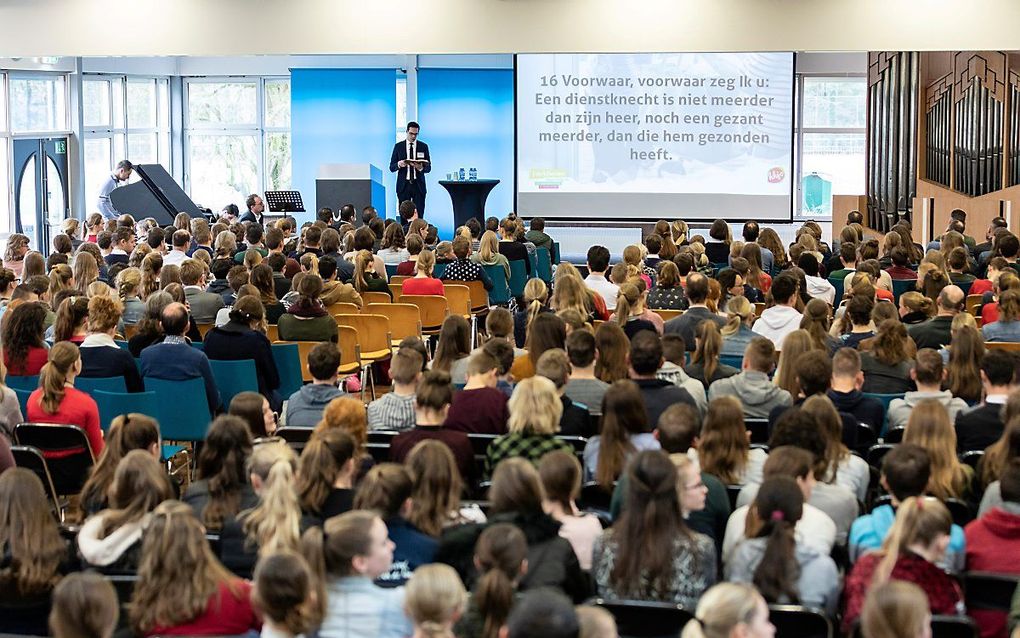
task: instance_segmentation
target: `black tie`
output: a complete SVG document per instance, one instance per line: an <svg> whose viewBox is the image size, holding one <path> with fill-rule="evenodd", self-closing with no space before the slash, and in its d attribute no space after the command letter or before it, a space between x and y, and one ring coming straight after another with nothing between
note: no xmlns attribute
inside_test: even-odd
<svg viewBox="0 0 1020 638"><path fill-rule="evenodd" d="M410 142L410 160L414 160L415 156L414 142ZM416 177L415 169L414 169L413 164L410 171L410 179L413 181Z"/></svg>

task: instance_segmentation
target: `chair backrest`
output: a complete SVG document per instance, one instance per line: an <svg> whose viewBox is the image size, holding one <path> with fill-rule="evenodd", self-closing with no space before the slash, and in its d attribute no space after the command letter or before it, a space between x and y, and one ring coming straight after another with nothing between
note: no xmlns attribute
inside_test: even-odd
<svg viewBox="0 0 1020 638"><path fill-rule="evenodd" d="M436 263L433 269L433 277L438 279L442 279L444 275L448 265L447 263Z"/></svg>
<svg viewBox="0 0 1020 638"><path fill-rule="evenodd" d="M616 622L619 635L627 637L656 638L662 636L676 637L680 631L693 617L693 613L678 604L630 600L607 600L599 598L590 603L606 610L612 614Z"/></svg>
<svg viewBox="0 0 1020 638"><path fill-rule="evenodd" d="M27 414L28 401L31 395L34 390L31 390L11 387L11 389L15 392L23 415Z"/></svg>
<svg viewBox="0 0 1020 638"><path fill-rule="evenodd" d="M137 324L124 324L124 336L126 340L130 340L133 337L138 334L138 328Z"/></svg>
<svg viewBox="0 0 1020 638"><path fill-rule="evenodd" d="M1020 576L1012 574L1004 574L985 572L967 572L964 576L965 603L968 610L978 609L1008 612L1011 608L1011 604Z"/></svg>
<svg viewBox="0 0 1020 638"><path fill-rule="evenodd" d="M449 303L445 297L430 295L402 295L400 303L410 303L418 306L421 316L423 334L433 334L438 333L443 322L450 313Z"/></svg>
<svg viewBox="0 0 1020 638"><path fill-rule="evenodd" d="M979 634L978 626L973 619L968 616L960 616L934 615L931 622L932 638L978 638Z"/></svg>
<svg viewBox="0 0 1020 638"><path fill-rule="evenodd" d="M272 343L272 353L280 379L280 386L279 391L284 400L300 389L303 384L303 375L302 362L297 343Z"/></svg>
<svg viewBox="0 0 1020 638"><path fill-rule="evenodd" d="M682 310L672 309L652 309L652 313L653 312L658 315L662 318L664 322L672 319L681 315L683 312Z"/></svg>
<svg viewBox="0 0 1020 638"><path fill-rule="evenodd" d="M493 283L492 289L488 294L490 303L498 305L502 305L508 303L511 295L509 284L504 267L498 264L489 266L483 265L481 266Z"/></svg>
<svg viewBox="0 0 1020 638"><path fill-rule="evenodd" d="M307 365L308 353L320 342L310 341L276 341L273 345L278 345L289 344L297 347L299 360L300 371L303 381L312 381L313 379ZM342 337L339 344L341 351L341 356L343 357Z"/></svg>
<svg viewBox="0 0 1020 638"><path fill-rule="evenodd" d="M509 260L510 270L510 274L509 287L512 294L518 297L523 296L524 288L527 282L527 267L524 260Z"/></svg>
<svg viewBox="0 0 1020 638"><path fill-rule="evenodd" d="M899 297L904 293L916 287L917 282L916 279L892 279L892 291L894 298L894 302L898 304Z"/></svg>
<svg viewBox="0 0 1020 638"><path fill-rule="evenodd" d="M390 332L393 346L405 338L411 336L421 338L422 334L420 311L417 305L405 303L371 303L365 305L364 314L381 315L388 319Z"/></svg>
<svg viewBox="0 0 1020 638"><path fill-rule="evenodd" d="M971 288L973 284L973 280L966 282L955 282L956 285L961 289L964 294L968 296Z"/></svg>
<svg viewBox="0 0 1020 638"><path fill-rule="evenodd" d="M8 375L5 379L5 384L14 389L22 389L32 391L39 387L39 375L29 376L24 376Z"/></svg>
<svg viewBox="0 0 1020 638"><path fill-rule="evenodd" d="M746 430L751 432L751 444L767 444L769 437L769 419L755 419L745 418L744 423Z"/></svg>
<svg viewBox="0 0 1020 638"><path fill-rule="evenodd" d="M840 277L829 277L828 282L833 285L835 290L833 306L839 306L844 294L844 277Z"/></svg>
<svg viewBox="0 0 1020 638"><path fill-rule="evenodd" d="M285 441L294 449L299 452L301 451L310 439L313 432L313 428L293 427L281 427L275 431L274 436L281 438Z"/></svg>
<svg viewBox="0 0 1020 638"><path fill-rule="evenodd" d="M40 450L33 446L13 445L11 451L15 465L33 472L40 478L47 496L51 500L53 511L59 514L61 509L59 499L45 458Z"/></svg>
<svg viewBox="0 0 1020 638"><path fill-rule="evenodd" d="M883 443L871 446L866 452L865 459L871 467L880 470L884 456L895 448L897 444L889 443Z"/></svg>
<svg viewBox="0 0 1020 638"><path fill-rule="evenodd" d="M388 285L390 289L392 296L392 301L396 302L399 300L402 294L402 284L390 282Z"/></svg>
<svg viewBox="0 0 1020 638"><path fill-rule="evenodd" d="M469 433L467 435L472 445L473 451L476 457L485 457L489 444L498 436L493 434Z"/></svg>
<svg viewBox="0 0 1020 638"><path fill-rule="evenodd" d="M97 390L102 390L108 392L127 393L125 378L123 376L113 377L87 377L77 376L74 383L75 388L91 395Z"/></svg>
<svg viewBox="0 0 1020 638"><path fill-rule="evenodd" d="M401 275L388 276L388 282L392 284L398 284L402 285L403 281L407 280L413 276Z"/></svg>
<svg viewBox="0 0 1020 638"><path fill-rule="evenodd" d="M606 513L610 511L612 493L599 484L594 482L588 482L583 485L578 500L578 505L582 510Z"/></svg>
<svg viewBox="0 0 1020 638"><path fill-rule="evenodd" d="M458 314L468 319L472 312L472 306L470 292L468 286L457 284L444 282L444 293L451 313Z"/></svg>
<svg viewBox="0 0 1020 638"><path fill-rule="evenodd" d="M147 377L143 379L146 389L156 393L159 414L158 418L163 439L171 441L204 441L211 418L205 387L204 379L200 377L184 380L169 380Z"/></svg>
<svg viewBox="0 0 1020 638"><path fill-rule="evenodd" d="M952 516L954 524L964 527L974 519L974 510L967 502L956 498L948 498L943 501Z"/></svg>
<svg viewBox="0 0 1020 638"><path fill-rule="evenodd" d="M206 335L216 324L210 323L197 323L196 326L199 332L203 339L204 339Z"/></svg>
<svg viewBox="0 0 1020 638"><path fill-rule="evenodd" d="M357 329L360 348L363 357L367 358L371 352L371 358L376 360L388 357L391 349L392 339L388 317L384 315L369 314L347 315L342 314L334 316L339 326L349 326Z"/></svg>
<svg viewBox="0 0 1020 638"><path fill-rule="evenodd" d="M959 454L960 461L968 465L976 471L985 454L985 450L969 450Z"/></svg>
<svg viewBox="0 0 1020 638"><path fill-rule="evenodd" d="M346 325L338 326L339 336L339 340L338 344L341 352L340 373L344 375L348 375L356 373L360 371L362 367L361 353L359 333L357 329ZM307 361L307 356L303 359Z"/></svg>
<svg viewBox="0 0 1020 638"><path fill-rule="evenodd" d="M776 628L776 636L795 636L799 638L832 638L834 631L832 623L823 611L813 608L797 605L780 605L774 604L769 606L769 620Z"/></svg>
<svg viewBox="0 0 1020 638"><path fill-rule="evenodd" d="M383 292L375 291L366 291L361 293L364 304L384 303L388 304L392 301L389 295Z"/></svg>
<svg viewBox="0 0 1020 638"><path fill-rule="evenodd" d="M1020 352L1020 342L985 342L984 344L987 350L999 350L1009 352Z"/></svg>
<svg viewBox="0 0 1020 638"><path fill-rule="evenodd" d="M210 359L209 361L216 383L224 409L229 408L230 403L237 394L247 391L259 392L255 361L250 359L232 360L216 360Z"/></svg>
<svg viewBox="0 0 1020 638"><path fill-rule="evenodd" d="M149 391L136 393L118 392L112 392L104 390L96 390L91 393L92 398L96 401L99 413L101 427L106 433L114 417L128 413L137 413L146 415L159 420L159 405L155 392Z"/></svg>
<svg viewBox="0 0 1020 638"><path fill-rule="evenodd" d="M743 361L743 355L721 355L719 358L719 363L723 365L727 365L735 368L739 370L742 369Z"/></svg>
<svg viewBox="0 0 1020 638"><path fill-rule="evenodd" d="M547 248L542 247L536 247L536 276L548 284L552 282L551 257Z"/></svg>
<svg viewBox="0 0 1020 638"><path fill-rule="evenodd" d="M472 312L479 313L487 309L489 304L489 293L485 289L483 282L475 280L464 282L458 282L458 285L464 285L468 287L470 293L471 307Z"/></svg>
<svg viewBox="0 0 1020 638"><path fill-rule="evenodd" d="M367 442L370 443L384 444L389 445L395 437L399 435L400 431L386 430L370 430L367 434Z"/></svg>
<svg viewBox="0 0 1020 638"><path fill-rule="evenodd" d="M60 457L47 459L47 463L57 495L70 495L79 493L95 463L95 454L83 429L76 425L41 423L22 423L15 426L14 440L17 445L37 448L45 456L47 452L59 453Z"/></svg>
<svg viewBox="0 0 1020 638"><path fill-rule="evenodd" d="M327 313L331 315L331 316L339 314L357 314L361 312L361 310L356 304L348 302L339 302L332 304L326 308Z"/></svg>
<svg viewBox="0 0 1020 638"><path fill-rule="evenodd" d="M398 264L385 264L385 268L388 280L398 275L397 274Z"/></svg>
<svg viewBox="0 0 1020 638"><path fill-rule="evenodd" d="M966 296L965 303L965 307L967 312L977 317L977 310L981 305L983 295L974 294Z"/></svg>
<svg viewBox="0 0 1020 638"><path fill-rule="evenodd" d="M272 343L279 340L278 328L278 324L268 324L266 332L267 339Z"/></svg>

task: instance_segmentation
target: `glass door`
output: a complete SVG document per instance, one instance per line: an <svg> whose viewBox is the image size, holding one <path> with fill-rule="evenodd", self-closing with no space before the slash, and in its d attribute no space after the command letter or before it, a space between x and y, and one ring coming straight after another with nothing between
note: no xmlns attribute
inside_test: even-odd
<svg viewBox="0 0 1020 638"><path fill-rule="evenodd" d="M33 249L44 252L49 248L50 238L69 213L67 137L47 138L14 139L13 143L14 195L14 231L28 236Z"/></svg>

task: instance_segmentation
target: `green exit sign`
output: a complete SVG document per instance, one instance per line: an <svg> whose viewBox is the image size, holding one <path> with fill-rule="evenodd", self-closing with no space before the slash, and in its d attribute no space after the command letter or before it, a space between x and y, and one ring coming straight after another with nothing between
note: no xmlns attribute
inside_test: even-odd
<svg viewBox="0 0 1020 638"><path fill-rule="evenodd" d="M66 154L66 141L56 141L56 154Z"/></svg>

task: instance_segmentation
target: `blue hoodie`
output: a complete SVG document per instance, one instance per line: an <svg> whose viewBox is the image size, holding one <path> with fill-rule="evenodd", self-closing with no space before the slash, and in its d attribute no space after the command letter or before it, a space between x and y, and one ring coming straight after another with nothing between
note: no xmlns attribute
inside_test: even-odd
<svg viewBox="0 0 1020 638"><path fill-rule="evenodd" d="M895 521L896 512L891 505L882 505L874 509L870 514L859 517L852 524L848 540L850 561L855 562L861 556L869 551L879 549ZM943 569L947 569L955 573L963 573L965 564L965 538L963 530L958 525L952 524L949 547L943 560L938 563Z"/></svg>

